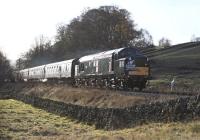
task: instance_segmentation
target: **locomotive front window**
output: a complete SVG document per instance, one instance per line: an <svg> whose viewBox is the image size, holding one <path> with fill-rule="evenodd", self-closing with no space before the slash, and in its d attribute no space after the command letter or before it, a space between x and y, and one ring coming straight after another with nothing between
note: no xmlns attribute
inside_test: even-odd
<svg viewBox="0 0 200 140"><path fill-rule="evenodd" d="M118 58L118 59L123 58L129 57L137 55L141 55L141 53L137 50L133 48L129 48L131 49L126 49L120 52L119 51Z"/></svg>

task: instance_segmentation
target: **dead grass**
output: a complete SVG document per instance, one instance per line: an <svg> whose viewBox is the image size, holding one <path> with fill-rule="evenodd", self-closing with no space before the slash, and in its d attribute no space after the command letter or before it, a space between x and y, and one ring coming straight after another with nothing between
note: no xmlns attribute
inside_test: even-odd
<svg viewBox="0 0 200 140"><path fill-rule="evenodd" d="M39 109L34 108L31 106L18 101L12 100L0 100L0 139L25 139L36 140L34 139L49 140L59 139L68 140L114 140L159 140L163 139L168 140L185 140L189 139L192 140L196 140L200 139L200 120L195 120L190 122L180 123L182 122L172 123L153 123L147 124L133 128L112 131L96 130L93 126L89 126L81 123L76 122L76 121L66 117L61 117L44 111Z"/></svg>
<svg viewBox="0 0 200 140"><path fill-rule="evenodd" d="M183 93L196 95L200 93L200 87L199 82L200 84L200 79L196 77L189 77L188 75L187 79L185 76L181 75L175 77L175 84L173 89L173 93ZM149 83L149 85L146 90L148 91L155 90L153 91L158 91L162 93L171 93L170 82L172 81L173 77L173 76L168 75L162 76L160 75L159 79L151 80Z"/></svg>
<svg viewBox="0 0 200 140"><path fill-rule="evenodd" d="M136 93L138 92L132 92L118 91L102 89L77 88L74 88L70 86L61 84L54 84L54 85L47 83L24 83L25 86L17 86L23 83L19 83L13 86L20 87L24 87L16 94L25 94L49 99L66 103L69 103L77 105L85 106L89 106L101 108L123 108L152 102L163 101L172 99L177 98L177 96L171 95L161 95L155 94L154 96L146 94Z"/></svg>
<svg viewBox="0 0 200 140"><path fill-rule="evenodd" d="M158 81L154 82L154 79L151 86L159 91L166 90L170 91L170 81L174 78L172 77L176 77L176 88L175 90L179 92L193 92L200 93L200 85L199 87L200 79L200 72L199 74L200 67L199 63L200 57L199 53L200 49L199 45L198 47L194 46L194 47L191 46L187 48L179 48L177 49L172 47L171 50L174 50L172 51L166 50L165 52L161 52L161 53L157 52L155 56L150 58L152 62L151 66L152 72L152 76Z"/></svg>
<svg viewBox="0 0 200 140"><path fill-rule="evenodd" d="M92 106L101 108L102 107L108 107L121 108L129 106L133 106L133 105L145 103L147 99L143 97L139 96L130 96L119 94L119 91L104 90L96 89L78 88L74 88L70 86L66 85L58 84L50 85L52 84L45 84L41 83L37 84L37 83L32 84L28 83L25 83L26 86L20 90L20 93L36 96L43 98L47 98L53 100L60 101L73 104L85 106Z"/></svg>

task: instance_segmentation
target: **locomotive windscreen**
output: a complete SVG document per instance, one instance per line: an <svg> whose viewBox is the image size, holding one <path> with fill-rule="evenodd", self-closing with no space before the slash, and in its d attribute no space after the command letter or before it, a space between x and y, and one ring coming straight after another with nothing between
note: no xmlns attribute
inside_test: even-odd
<svg viewBox="0 0 200 140"><path fill-rule="evenodd" d="M137 49L131 48L126 48L124 49L118 53L118 59L123 58L131 57L138 56L142 56L142 55Z"/></svg>

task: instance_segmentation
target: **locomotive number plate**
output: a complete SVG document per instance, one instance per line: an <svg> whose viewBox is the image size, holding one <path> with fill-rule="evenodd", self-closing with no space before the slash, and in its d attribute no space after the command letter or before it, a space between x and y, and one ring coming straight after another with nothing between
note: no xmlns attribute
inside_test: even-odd
<svg viewBox="0 0 200 140"><path fill-rule="evenodd" d="M147 76L149 73L149 68L147 67L137 67L133 70L135 71L129 71L129 75L143 75Z"/></svg>

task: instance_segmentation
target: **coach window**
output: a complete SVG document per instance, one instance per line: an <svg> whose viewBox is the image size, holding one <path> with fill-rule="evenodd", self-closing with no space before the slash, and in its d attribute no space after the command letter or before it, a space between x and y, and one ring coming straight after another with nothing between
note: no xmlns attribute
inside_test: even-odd
<svg viewBox="0 0 200 140"><path fill-rule="evenodd" d="M84 64L82 62L80 65L80 71L84 71Z"/></svg>
<svg viewBox="0 0 200 140"><path fill-rule="evenodd" d="M124 67L124 61L119 61L119 67Z"/></svg>

